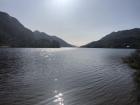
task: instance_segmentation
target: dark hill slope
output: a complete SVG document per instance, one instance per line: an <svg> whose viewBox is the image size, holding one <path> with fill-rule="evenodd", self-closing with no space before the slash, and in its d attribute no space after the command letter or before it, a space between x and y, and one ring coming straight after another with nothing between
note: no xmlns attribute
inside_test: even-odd
<svg viewBox="0 0 140 105"><path fill-rule="evenodd" d="M68 43L62 39L56 36L51 36L43 32L35 31L34 34L36 35L36 39L38 39L38 37L42 37L43 40L45 38L49 40L47 41L51 41L49 42L55 41L59 43L60 45L60 47L74 47L74 46Z"/></svg>
<svg viewBox="0 0 140 105"><path fill-rule="evenodd" d="M22 48L26 47L41 48L55 48L67 46L65 47L71 47L71 45L66 43L66 42L59 38L54 38L54 36L50 36L44 33L41 33L37 31L35 32L33 32L22 25L16 18L12 17L6 13L2 12L0 12L0 47L24 47Z"/></svg>
<svg viewBox="0 0 140 105"><path fill-rule="evenodd" d="M112 33L104 37L98 41L92 42L86 45L85 45L81 47L94 48L140 48L140 30L139 28L135 28L135 29L120 31L116 32L112 32Z"/></svg>

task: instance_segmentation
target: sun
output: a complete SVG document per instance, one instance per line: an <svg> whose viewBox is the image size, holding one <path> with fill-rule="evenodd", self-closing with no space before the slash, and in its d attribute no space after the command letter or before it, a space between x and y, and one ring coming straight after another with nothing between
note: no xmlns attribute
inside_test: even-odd
<svg viewBox="0 0 140 105"><path fill-rule="evenodd" d="M68 11L73 9L73 8L76 4L76 2L74 2L78 0L76 0L50 0L50 4L49 7L50 7L52 11L56 11L58 12L59 10L59 13L62 12L64 13L64 11L67 12L65 11L69 12ZM48 2L46 2L47 4L48 6ZM55 12L51 12L53 13Z"/></svg>
<svg viewBox="0 0 140 105"><path fill-rule="evenodd" d="M68 4L73 0L55 0L56 3L64 5Z"/></svg>
<svg viewBox="0 0 140 105"><path fill-rule="evenodd" d="M70 1L71 0L56 0L57 2L66 3Z"/></svg>
<svg viewBox="0 0 140 105"><path fill-rule="evenodd" d="M58 5L67 5L71 4L73 0L54 0L54 2Z"/></svg>

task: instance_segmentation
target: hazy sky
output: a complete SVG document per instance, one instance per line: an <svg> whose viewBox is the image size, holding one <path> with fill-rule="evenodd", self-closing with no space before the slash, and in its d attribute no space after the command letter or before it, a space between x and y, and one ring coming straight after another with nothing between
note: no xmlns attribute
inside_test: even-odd
<svg viewBox="0 0 140 105"><path fill-rule="evenodd" d="M97 40L107 34L113 31L123 30L124 29L139 28L140 26L140 0L0 0L0 11L3 11L8 13L12 16L16 17L21 23L27 27L32 30L37 30L45 32L51 35L55 35L60 37L67 41L76 45L82 45L89 42Z"/></svg>

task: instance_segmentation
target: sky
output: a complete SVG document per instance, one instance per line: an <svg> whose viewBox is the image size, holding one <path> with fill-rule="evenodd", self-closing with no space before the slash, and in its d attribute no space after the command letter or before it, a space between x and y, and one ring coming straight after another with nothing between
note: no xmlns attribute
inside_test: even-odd
<svg viewBox="0 0 140 105"><path fill-rule="evenodd" d="M44 32L51 35L55 35L62 38L70 43L78 46L86 44L90 42L98 40L104 36L110 33L115 31L129 29L136 28L140 28L140 0L0 0L0 11L6 12L12 16L16 18L26 27L32 30L33 31L38 30L42 32Z"/></svg>

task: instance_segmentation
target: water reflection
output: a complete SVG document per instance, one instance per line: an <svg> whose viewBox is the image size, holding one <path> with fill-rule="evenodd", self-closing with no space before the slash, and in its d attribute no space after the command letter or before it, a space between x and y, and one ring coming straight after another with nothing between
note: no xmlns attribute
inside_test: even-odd
<svg viewBox="0 0 140 105"><path fill-rule="evenodd" d="M133 84L134 82L132 76L133 70L126 65L121 62L121 57L125 56L131 52L130 50L116 49L118 50L110 49L111 50L105 49L14 49L10 50L0 50L0 94L0 105L65 105L125 105L140 105L134 103L135 99L132 94L132 91L137 88ZM5 83L3 84L4 79L8 78Z"/></svg>
<svg viewBox="0 0 140 105"><path fill-rule="evenodd" d="M56 105L64 105L64 103L63 94L61 93L58 94L54 97L57 98L53 101L56 103L58 104Z"/></svg>

